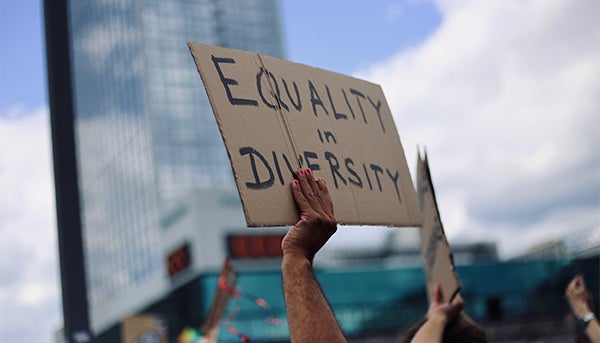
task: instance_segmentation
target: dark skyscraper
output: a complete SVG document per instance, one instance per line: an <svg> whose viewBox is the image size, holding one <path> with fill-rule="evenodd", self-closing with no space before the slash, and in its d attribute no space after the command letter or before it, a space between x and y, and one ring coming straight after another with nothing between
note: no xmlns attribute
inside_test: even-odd
<svg viewBox="0 0 600 343"><path fill-rule="evenodd" d="M59 0L45 2L47 58L54 155L65 329L67 339L83 341L106 329L128 314L140 309L164 294L166 274L162 241L167 232L161 229L161 213L193 191L211 191L236 192L228 160L209 103L186 44L190 41L254 51L278 57L282 56L278 3L274 0L245 0L227 1L205 0L158 0L136 1L106 0Z"/></svg>

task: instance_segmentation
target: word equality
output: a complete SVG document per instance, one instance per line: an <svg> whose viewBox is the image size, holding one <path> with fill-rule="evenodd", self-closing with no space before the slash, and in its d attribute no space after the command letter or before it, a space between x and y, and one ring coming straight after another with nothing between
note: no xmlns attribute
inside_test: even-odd
<svg viewBox="0 0 600 343"><path fill-rule="evenodd" d="M382 102L378 99L373 99L363 91L351 88L335 90L335 94L326 83L318 88L312 80L306 80L299 88L299 83L282 78L278 78L271 72L262 67L258 68L256 76L257 99L237 97L234 93L236 87L246 87L250 85L240 85L239 81L226 72L236 64L235 59L228 57L217 57L211 55L212 60L231 105L240 106L259 106L259 98L263 105L273 110L290 112L294 110L300 113L307 104L303 103L303 99L308 99L313 113L317 117L321 115L332 116L337 120L357 120L367 124L375 115L384 134L386 130L381 116ZM343 97L345 105L339 106L339 102L334 101L334 95Z"/></svg>
<svg viewBox="0 0 600 343"><path fill-rule="evenodd" d="M329 151L324 151L322 157L311 151L305 151L297 157L300 166L309 168L314 171L324 170L330 172L335 188L338 189L343 186L348 186L382 192L386 187L394 187L398 202L402 202L399 186L399 171L389 169L379 165L370 163L357 163L350 157L341 158ZM247 156L253 173L254 181L244 183L248 189L257 190L268 189L274 185L277 177L280 184L284 185L286 181L284 174L292 176L294 175L290 160L286 154L279 154L274 151L266 155L251 147L243 147L239 149L240 156Z"/></svg>

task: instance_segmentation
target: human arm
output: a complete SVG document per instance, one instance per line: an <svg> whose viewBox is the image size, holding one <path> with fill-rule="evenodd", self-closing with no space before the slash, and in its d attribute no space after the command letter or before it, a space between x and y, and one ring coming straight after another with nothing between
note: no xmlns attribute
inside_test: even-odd
<svg viewBox="0 0 600 343"><path fill-rule="evenodd" d="M565 291L565 296L573 313L578 320L591 313L592 313L589 304L590 298L582 275L577 275L570 282ZM585 332L592 342L596 343L600 343L600 325L597 318L593 317L586 327Z"/></svg>
<svg viewBox="0 0 600 343"><path fill-rule="evenodd" d="M425 323L419 329L411 341L411 343L423 343L442 342L443 338L443 333L447 323L458 316L464 306L461 296L457 296L451 304L444 302L444 298L441 285L437 284L432 293L430 306L427 314Z"/></svg>
<svg viewBox="0 0 600 343"><path fill-rule="evenodd" d="M342 332L314 274L312 263L314 256L318 251L337 230L332 201L323 179L315 180L310 169L303 169L296 172L297 178L291 185L292 193L301 214L300 219L288 232L282 242L283 257L282 268L283 288L287 311L291 342L346 342Z"/></svg>

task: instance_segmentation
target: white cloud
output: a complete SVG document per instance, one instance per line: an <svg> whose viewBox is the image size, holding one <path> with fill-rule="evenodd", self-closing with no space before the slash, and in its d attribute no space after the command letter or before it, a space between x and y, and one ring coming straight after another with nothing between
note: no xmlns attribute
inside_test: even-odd
<svg viewBox="0 0 600 343"><path fill-rule="evenodd" d="M502 256L512 255L547 237L548 232L568 232L598 225L600 221L600 138L600 104L597 99L600 95L600 23L597 19L600 3L594 0L574 1L443 1L437 2L444 18L438 30L417 48L401 53L360 73L359 77L381 84L387 97L406 151L409 165L415 165L417 144L427 146L444 225L451 240L499 239Z"/></svg>
<svg viewBox="0 0 600 343"><path fill-rule="evenodd" d="M62 323L61 315L58 268L54 192L52 178L51 150L47 108L30 111L14 106L5 113L0 113L0 238L0 337L0 342L52 342L53 333Z"/></svg>

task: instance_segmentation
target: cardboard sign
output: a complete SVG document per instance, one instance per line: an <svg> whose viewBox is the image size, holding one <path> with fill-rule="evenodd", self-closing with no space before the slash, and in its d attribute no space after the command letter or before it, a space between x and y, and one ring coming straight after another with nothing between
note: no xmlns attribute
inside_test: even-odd
<svg viewBox="0 0 600 343"><path fill-rule="evenodd" d="M417 226L420 222L417 201L404 154L393 119L380 86L343 75L254 53L193 43L188 43L189 47L204 84L229 155L248 226L279 226L295 224L299 217L290 189L294 171L300 168L311 168L315 176L324 178L331 193L335 208L336 219L342 224L406 226Z"/></svg>
<svg viewBox="0 0 600 343"><path fill-rule="evenodd" d="M435 284L440 284L443 292L445 301L450 302L458 292L461 286L460 281L456 273L452 253L442 226L434 190L431 178L427 156L422 160L419 153L417 171L417 192L422 215L421 242L421 253L423 260L426 277L427 293L430 302L431 292L434 288Z"/></svg>

